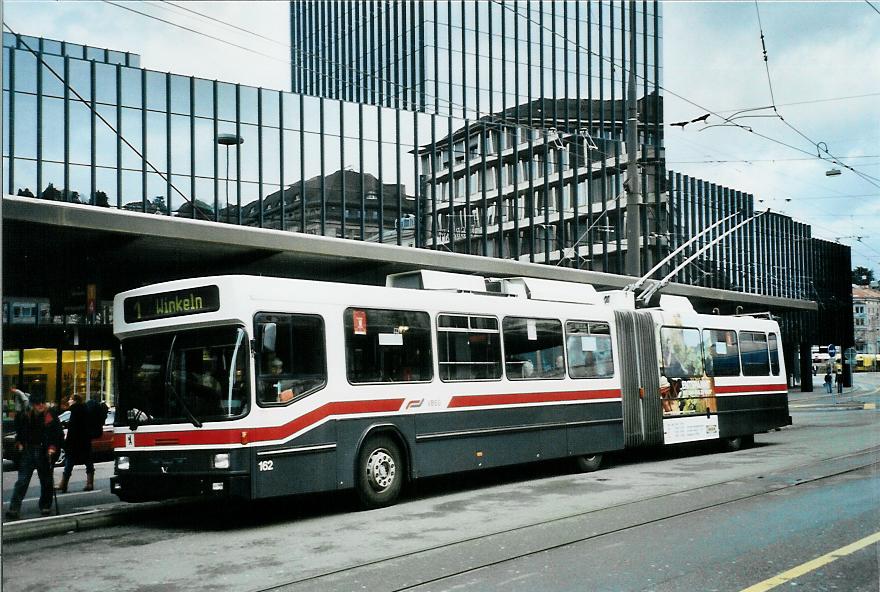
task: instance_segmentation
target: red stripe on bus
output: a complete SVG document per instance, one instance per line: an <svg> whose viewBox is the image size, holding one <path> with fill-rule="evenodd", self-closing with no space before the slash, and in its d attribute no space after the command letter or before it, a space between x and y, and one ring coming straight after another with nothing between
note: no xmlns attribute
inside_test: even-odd
<svg viewBox="0 0 880 592"><path fill-rule="evenodd" d="M247 439L249 443L279 440L286 438L333 415L350 415L398 411L405 399L391 399L389 400L334 402L328 403L281 426L211 430L198 430L159 432L135 432L136 447L169 445L170 441L177 445L217 445L242 444L242 432L247 432ZM114 447L125 447L125 434L114 434Z"/></svg>
<svg viewBox="0 0 880 592"><path fill-rule="evenodd" d="M594 399L621 398L621 389L608 389L606 390L576 391L525 393L453 396L450 402L449 408L531 403L539 403L586 400Z"/></svg>
<svg viewBox="0 0 880 592"><path fill-rule="evenodd" d="M722 386L716 385L715 390L717 394L732 393L757 392L775 391L778 392L784 392L788 390L787 386L784 384L772 384L768 385L730 385Z"/></svg>

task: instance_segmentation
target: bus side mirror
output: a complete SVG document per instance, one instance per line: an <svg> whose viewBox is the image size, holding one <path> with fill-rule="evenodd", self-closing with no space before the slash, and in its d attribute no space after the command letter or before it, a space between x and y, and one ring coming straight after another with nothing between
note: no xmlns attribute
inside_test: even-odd
<svg viewBox="0 0 880 592"><path fill-rule="evenodd" d="M261 351L274 352L276 345L277 326L274 322L263 324L261 330L261 342L260 340Z"/></svg>

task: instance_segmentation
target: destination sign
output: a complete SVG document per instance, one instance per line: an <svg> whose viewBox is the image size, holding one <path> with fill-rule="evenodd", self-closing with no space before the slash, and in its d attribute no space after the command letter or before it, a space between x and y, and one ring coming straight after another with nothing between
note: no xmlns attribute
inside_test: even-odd
<svg viewBox="0 0 880 592"><path fill-rule="evenodd" d="M130 297L125 299L123 305L125 322L132 323L201 313L212 312L219 310L219 287L211 285L176 291Z"/></svg>

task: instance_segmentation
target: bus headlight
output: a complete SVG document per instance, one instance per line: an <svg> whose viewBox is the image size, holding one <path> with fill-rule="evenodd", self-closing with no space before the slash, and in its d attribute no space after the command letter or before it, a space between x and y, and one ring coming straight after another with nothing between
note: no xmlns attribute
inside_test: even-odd
<svg viewBox="0 0 880 592"><path fill-rule="evenodd" d="M126 456L119 456L116 461L116 470L129 470L130 466L130 458Z"/></svg>
<svg viewBox="0 0 880 592"><path fill-rule="evenodd" d="M228 469L230 466L229 453L219 453L214 455L213 461L213 465L215 469Z"/></svg>

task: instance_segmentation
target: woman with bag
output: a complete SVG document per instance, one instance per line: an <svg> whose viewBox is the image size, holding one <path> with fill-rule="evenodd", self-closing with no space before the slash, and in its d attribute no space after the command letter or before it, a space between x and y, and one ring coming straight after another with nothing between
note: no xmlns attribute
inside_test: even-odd
<svg viewBox="0 0 880 592"><path fill-rule="evenodd" d="M83 491L90 491L94 489L94 465L92 459L92 435L90 414L80 395L75 393L70 399L68 430L64 445L66 455L62 478L56 489L66 494L73 467L78 464L84 464L86 468L87 482Z"/></svg>

